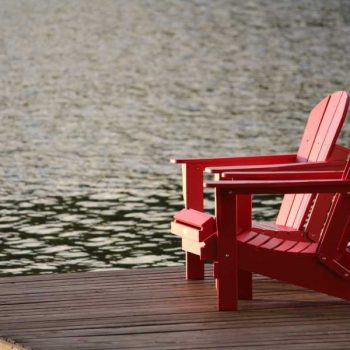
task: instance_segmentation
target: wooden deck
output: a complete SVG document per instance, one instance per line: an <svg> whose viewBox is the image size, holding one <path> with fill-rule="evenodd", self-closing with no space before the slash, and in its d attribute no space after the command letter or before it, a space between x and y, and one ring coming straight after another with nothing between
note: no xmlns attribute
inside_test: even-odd
<svg viewBox="0 0 350 350"><path fill-rule="evenodd" d="M63 349L67 350L84 349L100 350L105 349L226 349L230 348L261 349L350 349L350 305L340 300L260 277L256 277L254 283L254 301L242 301L238 312L216 312L215 289L212 278L202 281L186 282L183 278L183 268L176 267L102 272L4 278L0 279L0 336L10 338L35 350Z"/></svg>

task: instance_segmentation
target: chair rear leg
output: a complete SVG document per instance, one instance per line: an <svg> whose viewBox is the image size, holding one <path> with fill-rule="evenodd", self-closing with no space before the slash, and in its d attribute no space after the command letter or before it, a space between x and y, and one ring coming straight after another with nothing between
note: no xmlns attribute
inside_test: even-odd
<svg viewBox="0 0 350 350"><path fill-rule="evenodd" d="M186 279L189 280L203 280L204 278L204 262L200 260L200 257L194 254L187 252L186 253Z"/></svg>
<svg viewBox="0 0 350 350"><path fill-rule="evenodd" d="M238 270L238 298L242 300L252 300L252 272L246 271L239 269Z"/></svg>
<svg viewBox="0 0 350 350"><path fill-rule="evenodd" d="M203 211L203 173L204 167L197 164L182 164L183 182L183 196L186 208L191 208L199 211ZM192 253L186 252L186 280L200 280L204 279L204 262L200 260L200 257Z"/></svg>

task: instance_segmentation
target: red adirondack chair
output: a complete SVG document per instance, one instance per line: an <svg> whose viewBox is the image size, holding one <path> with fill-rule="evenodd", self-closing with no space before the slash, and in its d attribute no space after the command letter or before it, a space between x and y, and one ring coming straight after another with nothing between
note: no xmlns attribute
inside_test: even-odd
<svg viewBox="0 0 350 350"><path fill-rule="evenodd" d="M216 217L190 209L185 209L175 216L175 230L186 238L191 232L185 232L188 225L198 233L198 240L185 247L202 258L214 260L214 274L217 284L219 310L236 310L238 298L250 299L252 295L251 273L254 272L350 301L350 251L347 247L350 239L350 161L348 161L343 172L308 172L291 175L289 180L289 173L270 173L269 180L223 180L207 182L205 186L216 188ZM330 207L326 215L320 216L316 204L312 209L308 220L308 224L316 223L320 231L316 241L309 238L306 229L286 233L286 230L264 231L255 230L246 220L247 227L240 226L237 210L239 203L239 194L261 194L284 193L302 194L306 192L317 194L316 198L323 198L318 202ZM324 200L323 194L334 193Z"/></svg>
<svg viewBox="0 0 350 350"><path fill-rule="evenodd" d="M288 171L290 176L296 176L289 172L322 171L334 171L343 169L349 150L335 143L343 124L349 106L349 95L343 91L339 91L322 99L311 112L297 153L266 156L256 156L212 158L174 159L174 163L182 164L183 176L183 192L186 208L203 211L203 173L205 169L213 173L220 174L220 179L225 172L225 177L230 177L229 171L234 171L235 178L259 179L273 176L265 172L275 172ZM268 230L285 232L287 234L292 231L297 233L304 226L311 206L315 198L315 193L298 194L294 193L285 195L275 224L269 223L256 223L253 228L258 231ZM198 255L187 249L186 256L186 279L204 279L204 264ZM238 223L242 228L250 224L251 196L247 195L239 195L238 214ZM325 194L322 201L319 197L315 205L320 215L324 215L330 207L329 194ZM309 225L307 231L311 239L317 240L320 234L319 225L312 221ZM282 179L283 173L279 173L278 178ZM328 207L324 203L328 203Z"/></svg>

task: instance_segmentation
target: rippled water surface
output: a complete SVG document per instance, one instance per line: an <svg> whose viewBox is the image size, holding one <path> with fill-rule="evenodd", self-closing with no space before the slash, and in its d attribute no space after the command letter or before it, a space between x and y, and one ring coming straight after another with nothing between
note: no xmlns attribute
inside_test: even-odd
<svg viewBox="0 0 350 350"><path fill-rule="evenodd" d="M72 0L60 1L38 0L0 0L0 270L2 275L42 273L182 264L183 258L179 241L169 234L169 222L172 214L182 206L180 169L168 163L170 157L181 156L256 154L296 151L309 109L323 96L335 90L350 89L350 1L274 1L270 0L252 1L158 1ZM255 198L256 219L273 219L279 201L273 197ZM350 128L345 126L341 143L349 145ZM209 208L213 206L209 195L207 202Z"/></svg>

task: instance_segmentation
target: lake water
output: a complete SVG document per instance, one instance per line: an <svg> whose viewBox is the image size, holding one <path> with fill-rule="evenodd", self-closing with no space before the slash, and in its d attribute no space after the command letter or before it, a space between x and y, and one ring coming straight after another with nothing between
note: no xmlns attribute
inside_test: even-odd
<svg viewBox="0 0 350 350"><path fill-rule="evenodd" d="M178 240L168 232L172 214L182 207L180 168L169 164L169 158L180 156L208 156L294 152L297 148L308 112L315 103L328 93L343 89L350 90L350 1L275 1L269 0L221 1L159 1L71 0L59 1L37 0L0 0L0 270L2 275L9 275L174 265L183 263L184 257ZM255 219L274 219L279 200L273 197L259 197L255 201ZM341 144L349 145L350 131L349 122L341 136ZM209 194L206 206L213 207Z"/></svg>

